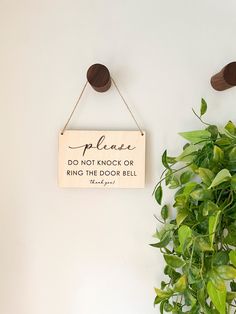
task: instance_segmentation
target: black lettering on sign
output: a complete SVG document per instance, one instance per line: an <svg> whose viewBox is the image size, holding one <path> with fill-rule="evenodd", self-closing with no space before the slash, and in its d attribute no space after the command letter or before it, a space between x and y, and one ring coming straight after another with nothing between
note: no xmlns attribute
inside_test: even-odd
<svg viewBox="0 0 236 314"><path fill-rule="evenodd" d="M83 176L84 172L83 174L83 170L67 170L67 176Z"/></svg>
<svg viewBox="0 0 236 314"><path fill-rule="evenodd" d="M97 160L97 165L102 166L121 166L121 160Z"/></svg>
<svg viewBox="0 0 236 314"><path fill-rule="evenodd" d="M102 135L98 140L95 146L94 147L92 143L88 143L80 146L69 146L70 149L78 149L82 148L83 149L83 153L82 156L85 156L86 151L91 149L104 150L133 150L137 147L130 145L130 144L126 146L123 144L118 145L114 144L110 145L111 146L102 143L105 141L105 135Z"/></svg>

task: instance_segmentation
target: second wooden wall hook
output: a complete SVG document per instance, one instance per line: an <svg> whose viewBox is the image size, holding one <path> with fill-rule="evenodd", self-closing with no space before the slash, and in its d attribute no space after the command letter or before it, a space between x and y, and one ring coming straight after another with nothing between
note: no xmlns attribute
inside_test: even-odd
<svg viewBox="0 0 236 314"><path fill-rule="evenodd" d="M93 88L95 90L98 92L104 92L108 90L111 86L111 78L110 73L108 69L105 65L99 64L94 64L90 66L87 72L87 79L90 84Z"/></svg>
<svg viewBox="0 0 236 314"><path fill-rule="evenodd" d="M218 91L223 91L230 88L234 86L236 86L236 62L232 62L228 64L221 70L221 71L213 76L212 76L211 80L211 84L214 89Z"/></svg>

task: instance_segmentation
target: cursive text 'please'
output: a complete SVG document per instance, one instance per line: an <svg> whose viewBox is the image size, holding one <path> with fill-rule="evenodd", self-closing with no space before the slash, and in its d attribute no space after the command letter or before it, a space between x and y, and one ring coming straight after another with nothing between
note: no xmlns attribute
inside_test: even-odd
<svg viewBox="0 0 236 314"><path fill-rule="evenodd" d="M107 145L103 143L105 140L105 135L104 135L100 137L95 146L91 143L89 143L79 146L69 146L70 149L78 149L82 148L83 150L83 156L85 156L86 151L91 149L104 150L119 150L117 151L126 150L134 150L136 147L129 145L122 144L118 145L114 144L110 145Z"/></svg>

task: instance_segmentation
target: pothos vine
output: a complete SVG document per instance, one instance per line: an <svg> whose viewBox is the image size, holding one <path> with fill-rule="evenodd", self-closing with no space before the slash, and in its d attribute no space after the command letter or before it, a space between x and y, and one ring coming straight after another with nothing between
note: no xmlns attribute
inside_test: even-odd
<svg viewBox="0 0 236 314"><path fill-rule="evenodd" d="M202 98L200 114L194 113L205 126L202 130L179 133L187 141L178 157L170 157L165 150L162 156L162 162L164 169L161 177L154 190L155 199L161 207L160 213L163 221L158 220L162 223L162 227L157 230L154 236L159 240L151 246L158 248L163 255L165 263L164 273L167 278L161 282L160 287L155 288L156 296L154 304L160 304L160 313L219 314L236 313L236 231L236 127L232 121L228 122L223 129L205 122L202 118L207 110L207 102ZM163 203L163 185L175 191L172 204Z"/></svg>

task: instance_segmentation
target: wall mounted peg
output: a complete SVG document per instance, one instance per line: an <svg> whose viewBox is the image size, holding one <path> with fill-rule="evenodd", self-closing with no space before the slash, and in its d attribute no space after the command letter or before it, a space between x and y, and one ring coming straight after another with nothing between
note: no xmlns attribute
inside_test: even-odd
<svg viewBox="0 0 236 314"><path fill-rule="evenodd" d="M98 92L104 92L108 90L111 86L111 80L110 73L107 67L101 64L94 64L90 66L87 72L87 79L90 84L93 88L95 90Z"/></svg>
<svg viewBox="0 0 236 314"><path fill-rule="evenodd" d="M214 89L218 91L222 91L230 88L234 86L236 86L236 62L232 62L228 64L221 70L221 71L213 76L212 76L211 80L211 84Z"/></svg>

